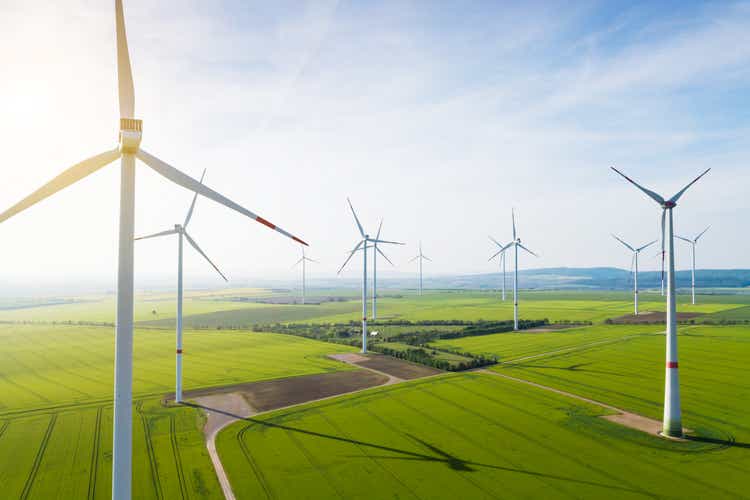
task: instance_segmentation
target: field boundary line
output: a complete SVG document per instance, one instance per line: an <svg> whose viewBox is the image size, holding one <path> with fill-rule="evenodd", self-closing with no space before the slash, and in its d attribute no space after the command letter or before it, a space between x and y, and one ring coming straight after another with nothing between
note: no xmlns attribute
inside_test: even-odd
<svg viewBox="0 0 750 500"><path fill-rule="evenodd" d="M19 499L24 500L28 497L30 493L47 447L57 420L57 414L54 414L50 419L47 429L41 443L30 472L28 476Z"/></svg>
<svg viewBox="0 0 750 500"><path fill-rule="evenodd" d="M96 421L94 433L94 438L89 477L88 495L87 498L91 500L95 499L96 484L98 468L99 455L99 451L101 439L101 424L103 408L99 407L97 411Z"/></svg>

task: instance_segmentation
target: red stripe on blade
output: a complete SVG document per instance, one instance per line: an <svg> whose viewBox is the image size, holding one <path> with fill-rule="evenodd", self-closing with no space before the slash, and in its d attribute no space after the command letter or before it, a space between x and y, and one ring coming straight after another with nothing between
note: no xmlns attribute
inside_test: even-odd
<svg viewBox="0 0 750 500"><path fill-rule="evenodd" d="M678 362L668 362L667 364L667 368L672 368L677 369L678 367Z"/></svg>
<svg viewBox="0 0 750 500"><path fill-rule="evenodd" d="M268 227L272 229L276 229L276 226L265 219L259 216L256 219L256 221L267 226Z"/></svg>
<svg viewBox="0 0 750 500"><path fill-rule="evenodd" d="M292 236L292 238L293 240L302 244L306 246L309 246L306 242L300 239L295 236Z"/></svg>

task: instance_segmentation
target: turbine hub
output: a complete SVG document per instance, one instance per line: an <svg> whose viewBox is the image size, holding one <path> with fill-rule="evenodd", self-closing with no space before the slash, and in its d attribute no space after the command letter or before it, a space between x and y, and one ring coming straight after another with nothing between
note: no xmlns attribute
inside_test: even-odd
<svg viewBox="0 0 750 500"><path fill-rule="evenodd" d="M178 234L180 232L182 232L182 226L180 224L175 224L174 226L176 232L177 230Z"/></svg>
<svg viewBox="0 0 750 500"><path fill-rule="evenodd" d="M675 207L676 205L677 204L673 201L669 200L663 204L663 207L666 209L670 209Z"/></svg>
<svg viewBox="0 0 750 500"><path fill-rule="evenodd" d="M121 118L120 121L119 145L121 153L130 154L134 154L138 151L142 136L142 120L127 118Z"/></svg>

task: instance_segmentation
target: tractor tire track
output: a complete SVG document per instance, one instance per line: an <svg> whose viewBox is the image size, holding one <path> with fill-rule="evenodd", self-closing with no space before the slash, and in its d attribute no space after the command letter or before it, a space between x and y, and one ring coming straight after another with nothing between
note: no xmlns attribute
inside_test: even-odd
<svg viewBox="0 0 750 500"><path fill-rule="evenodd" d="M96 485L101 439L101 426L103 409L101 406L97 411L95 428L94 433L94 438L93 447L90 465L89 481L87 499L92 500L95 498Z"/></svg>
<svg viewBox="0 0 750 500"><path fill-rule="evenodd" d="M313 456L296 435L290 430L286 430L287 437L291 440L300 451L304 455L306 459L328 483L332 490L335 491L337 496L342 499L346 498L335 484L332 477L330 475Z"/></svg>
<svg viewBox="0 0 750 500"><path fill-rule="evenodd" d="M152 485L153 485L155 494L158 499L163 499L163 493L161 489L161 485L159 479L158 466L156 461L155 452L153 447L153 443L151 439L150 430L146 416L143 413L142 408L143 402L139 401L136 406L136 409L139 415L144 431L144 436L150 465Z"/></svg>
<svg viewBox="0 0 750 500"><path fill-rule="evenodd" d="M245 433L254 425L252 424L246 426L237 434L237 438L240 448L248 463L252 469L267 498L271 499L275 498L265 477L250 452L244 439Z"/></svg>
<svg viewBox="0 0 750 500"><path fill-rule="evenodd" d="M178 476L178 481L180 488L181 498L186 499L187 497L187 487L184 475L183 467L177 439L175 420L174 415L170 415L170 439L174 458Z"/></svg>
<svg viewBox="0 0 750 500"><path fill-rule="evenodd" d="M41 443L30 472L28 476L21 494L19 498L22 500L26 500L30 493L47 447L57 420L57 414L53 414Z"/></svg>

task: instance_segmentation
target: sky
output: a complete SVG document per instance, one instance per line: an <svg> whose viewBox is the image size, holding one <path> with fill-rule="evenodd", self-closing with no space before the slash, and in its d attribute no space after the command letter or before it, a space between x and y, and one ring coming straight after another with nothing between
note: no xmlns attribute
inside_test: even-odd
<svg viewBox="0 0 750 500"><path fill-rule="evenodd" d="M206 168L206 184L311 244L307 255L321 262L308 268L310 276L333 277L359 236L345 200L349 195L367 232L374 234L382 217L384 238L407 243L386 250L396 268L380 267L384 275L414 273L418 241L433 262L425 265L426 274L492 273L490 235L505 243L511 236L511 209L515 207L520 238L541 257L522 256L520 268L612 266L629 268L630 256L609 234L613 232L635 245L659 238L659 207L608 169L614 165L655 191L669 197L709 166L714 170L686 193L675 212L676 232L690 237L711 226L698 247L698 268L748 268L747 212L750 187L750 2L742 2L372 2L126 1L125 16L135 84L136 116L144 121L143 148L196 178ZM118 119L113 2L86 0L0 0L0 140L3 152L0 205L8 207L70 165L116 146ZM5 283L115 283L120 168L115 163L0 225L0 272ZM205 199L199 199L189 232L233 283L256 279L293 279L300 248L287 238ZM168 229L184 219L192 195L141 165L137 168L136 231L140 235ZM175 279L177 242L174 237L136 243L136 285ZM186 284L222 282L196 253L186 249ZM677 246L677 268L689 267L689 247ZM353 279L362 272L359 258L342 275ZM658 259L649 254L640 262L643 269L657 269Z"/></svg>

